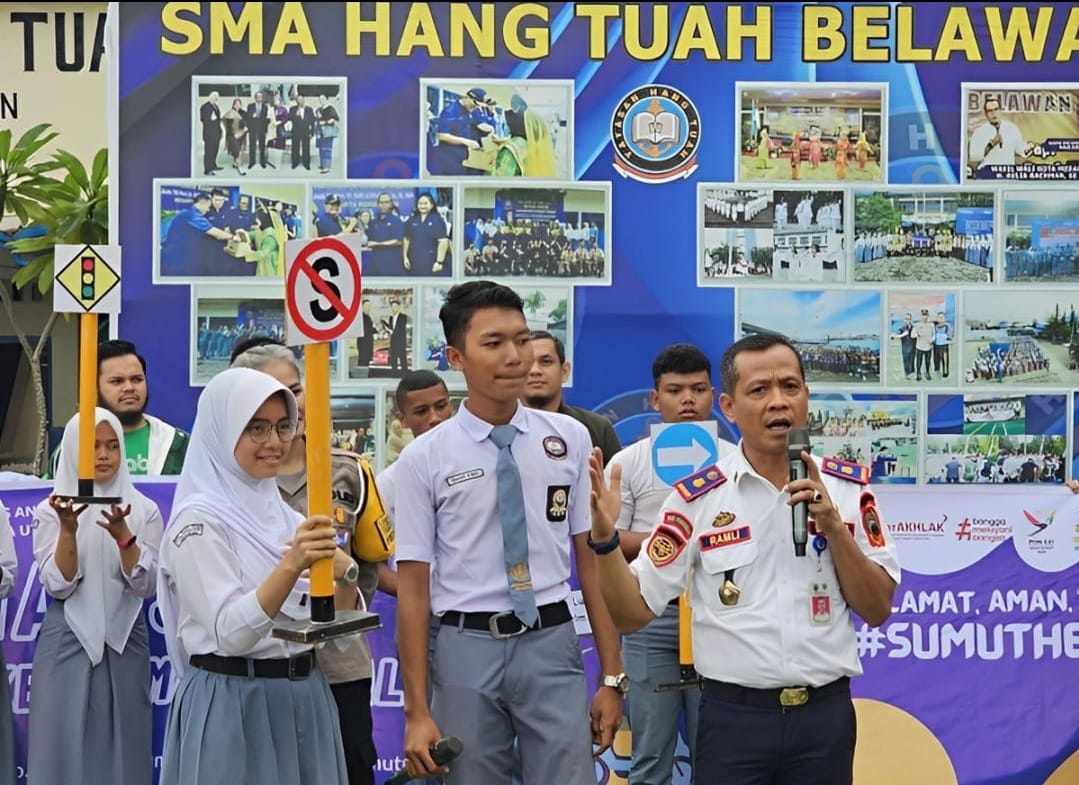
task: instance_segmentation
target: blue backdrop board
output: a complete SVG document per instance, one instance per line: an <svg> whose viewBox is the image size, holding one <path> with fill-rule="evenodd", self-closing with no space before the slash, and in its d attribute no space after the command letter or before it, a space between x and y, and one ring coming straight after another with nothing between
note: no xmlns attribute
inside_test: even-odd
<svg viewBox="0 0 1079 785"><path fill-rule="evenodd" d="M464 381L446 367L437 310L449 284L482 277L504 281L521 292L530 324L562 336L574 368L567 399L611 418L624 444L646 436L659 418L648 402L652 358L670 342L693 341L716 360L732 341L751 332L781 333L799 345L812 391L810 436L815 452L869 464L905 568L894 615L880 632L861 630L859 783L903 770L911 782L1022 785L1079 781L1079 714L1065 691L1079 654L1075 615L1079 509L1060 486L1075 470L1075 388L1079 386L1079 79L1079 9L1064 3L1021 4L365 3L142 3L113 5L117 42L119 240L125 257L120 337L136 340L148 363L153 413L190 427L200 389L244 334L282 328L283 242L344 232L363 235L364 297L371 300L372 347L349 340L334 347L335 428L385 466L389 396L404 368L435 367L458 393ZM402 689L393 650L392 603L379 599L388 626L376 636L376 725L382 778L400 763ZM33 605L6 603L5 645L13 679L23 679L30 658L13 650L33 626ZM603 782L624 781L629 751L623 737L597 766ZM20 527L28 526L28 492L3 493ZM155 697L167 695L167 662L157 659ZM395 308L409 317L404 341L389 327ZM721 417L719 436L738 439ZM902 337L908 314L916 340Z"/></svg>

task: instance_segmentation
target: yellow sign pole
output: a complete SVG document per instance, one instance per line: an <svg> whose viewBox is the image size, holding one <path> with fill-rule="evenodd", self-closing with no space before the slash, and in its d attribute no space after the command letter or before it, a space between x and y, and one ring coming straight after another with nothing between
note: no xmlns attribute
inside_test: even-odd
<svg viewBox="0 0 1079 785"><path fill-rule="evenodd" d="M98 338L99 314L118 314L120 310L120 250L118 246L61 245L54 248L56 267L53 291L53 310L58 313L79 313L78 407L79 417L77 466L79 471L75 495L66 497L78 503L110 504L123 502L119 497L95 497L94 492L95 439L96 425L95 411L98 400Z"/></svg>
<svg viewBox="0 0 1079 785"><path fill-rule="evenodd" d="M360 252L335 237L285 242L285 304L290 345L304 344L305 438L308 515L334 519L331 456L331 375L330 352L332 341L342 338L354 324L362 293L358 261ZM379 615L364 610L336 609L332 556L312 563L310 570L310 619L284 621L274 626L270 634L276 638L305 643L315 643L381 627ZM355 266L355 275L349 280L348 270ZM333 329L327 329L327 323L334 323Z"/></svg>
<svg viewBox="0 0 1079 785"><path fill-rule="evenodd" d="M84 498L94 497L94 467L97 391L97 351L98 317L96 313L82 313L80 317L79 362L78 387L79 413L78 496Z"/></svg>
<svg viewBox="0 0 1079 785"><path fill-rule="evenodd" d="M688 590L680 596L678 608L679 634L679 653L680 673L678 682L658 685L654 691L659 692L692 689L699 689L701 685L700 679L693 663L691 617Z"/></svg>
<svg viewBox="0 0 1079 785"><path fill-rule="evenodd" d="M329 343L319 342L306 345L304 349L305 367L305 416L308 514L332 517L331 464L331 423L330 370ZM311 602L311 617L313 622L327 622L335 620L333 569L332 557L315 562L310 568Z"/></svg>

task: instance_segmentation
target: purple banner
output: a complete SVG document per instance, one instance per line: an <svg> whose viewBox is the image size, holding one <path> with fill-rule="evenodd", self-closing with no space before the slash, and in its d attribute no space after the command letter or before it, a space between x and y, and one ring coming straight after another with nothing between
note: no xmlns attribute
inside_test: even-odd
<svg viewBox="0 0 1079 785"><path fill-rule="evenodd" d="M871 782L901 766L907 782L974 785L1013 783L1063 785L1079 779L1079 706L1065 685L1072 683L1079 654L1079 625L1075 612L1079 590L1079 499L1060 488L1005 491L881 488L877 492L904 565L903 581L895 596L893 615L879 631L859 626L858 643L865 674L853 681L860 726L855 773ZM0 606L4 650L11 685L20 781L25 783L25 757L33 649L46 604L32 556L31 528L33 508L49 490L43 482L3 491L0 498L10 511L20 566L17 588ZM369 635L374 659L372 698L379 783L403 766L403 691L395 644L395 602L379 593L371 608L381 616L383 628ZM157 757L173 686L155 603L148 602ZM597 783L626 783L630 750L629 730L623 727L612 749L597 762ZM140 483L139 488L158 503L167 520L174 485L164 481ZM580 637L589 681L594 684L599 669L590 635ZM690 774L684 739L679 739L674 785L688 784Z"/></svg>

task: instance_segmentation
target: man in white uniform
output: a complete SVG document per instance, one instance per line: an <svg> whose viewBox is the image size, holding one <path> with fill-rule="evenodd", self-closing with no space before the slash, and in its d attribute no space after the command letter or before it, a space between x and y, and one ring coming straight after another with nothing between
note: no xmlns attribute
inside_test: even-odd
<svg viewBox="0 0 1079 785"><path fill-rule="evenodd" d="M691 755L694 748L700 691L696 689L656 691L658 686L679 683L680 675L678 598L674 598L655 621L641 630L624 636L622 653L629 684L628 715L632 739L631 765L628 778L631 785L670 785L680 725L684 721L685 735ZM690 344L674 344L663 349L654 360L652 370L654 385L650 401L665 423L696 422L711 419L715 392L711 379L711 362L699 348ZM617 453L605 470L609 478L615 464L621 467L621 508L616 525L620 534L621 548L627 560L636 558L642 544L659 521L659 513L672 488L656 480L652 463L652 440L642 439ZM720 458L736 450L734 445L720 438L715 447Z"/></svg>
<svg viewBox="0 0 1079 785"><path fill-rule="evenodd" d="M804 479L789 479L788 430L806 425L809 393L798 353L786 339L759 333L732 344L721 361L721 410L741 431L739 450L678 484L661 511L661 520L631 565L618 547L619 469L614 470L609 488L596 455L589 468L593 483L593 521L589 544L599 555L601 586L613 619L623 632L636 631L663 613L670 601L689 587L693 619L694 664L703 681L695 764L696 785L851 785L856 729L848 679L861 672L852 613L876 627L888 618L900 571L894 548L889 542L873 494L862 484L869 478L866 467L802 453L808 473ZM807 504L812 544L805 556L796 556L792 542L791 505Z"/></svg>

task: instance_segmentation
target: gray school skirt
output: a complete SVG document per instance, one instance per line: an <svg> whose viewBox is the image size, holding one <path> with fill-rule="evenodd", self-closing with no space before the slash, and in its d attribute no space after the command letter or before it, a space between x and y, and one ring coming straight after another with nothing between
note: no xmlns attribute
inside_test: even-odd
<svg viewBox="0 0 1079 785"><path fill-rule="evenodd" d="M336 705L324 674L315 665L305 678L229 675L189 666L176 689L168 715L159 785L347 785L348 781Z"/></svg>
<svg viewBox="0 0 1079 785"><path fill-rule="evenodd" d="M153 780L151 681L148 637L143 615L137 617L122 655L106 646L102 660L94 667L65 618L63 600L51 600L35 646L28 732L28 774L31 785L98 785L145 785Z"/></svg>

